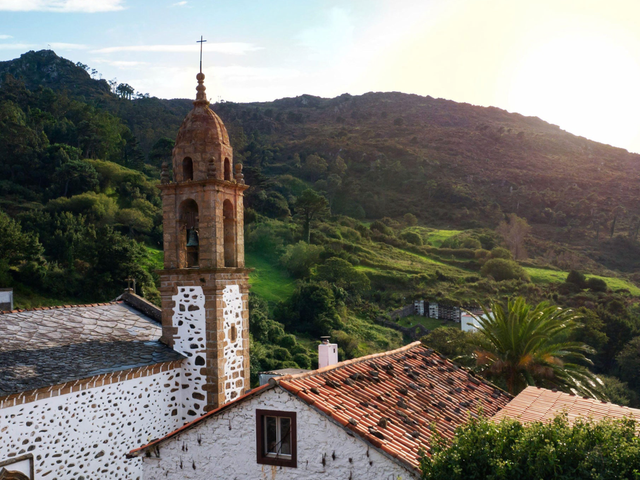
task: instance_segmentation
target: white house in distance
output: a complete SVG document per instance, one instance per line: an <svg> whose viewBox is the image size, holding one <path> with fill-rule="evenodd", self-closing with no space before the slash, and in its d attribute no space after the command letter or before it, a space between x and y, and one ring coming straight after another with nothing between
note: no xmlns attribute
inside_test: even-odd
<svg viewBox="0 0 640 480"><path fill-rule="evenodd" d="M210 412L164 437L132 451L129 456L143 458L143 480L176 479L263 479L398 479L419 478L420 450L429 451L429 442L436 431L446 438L451 438L456 427L466 422L470 415L492 416L506 406L512 396L454 364L431 349L416 342L396 350L351 360L306 373L271 379L269 383Z"/></svg>

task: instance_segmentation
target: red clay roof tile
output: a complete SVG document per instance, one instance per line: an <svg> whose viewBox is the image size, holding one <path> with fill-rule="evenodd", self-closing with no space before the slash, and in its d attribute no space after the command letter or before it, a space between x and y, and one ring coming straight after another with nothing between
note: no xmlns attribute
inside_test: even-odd
<svg viewBox="0 0 640 480"><path fill-rule="evenodd" d="M430 439L436 431L445 438L452 438L455 428L466 423L470 415L491 417L507 405L511 398L507 393L454 364L434 351L416 342L401 349L352 360L311 372L284 377L278 380L281 387L296 395L302 400L330 416L365 439L414 469L419 467L419 451L423 449L428 452ZM383 439L373 436L370 431L378 433ZM350 417L357 425L348 422Z"/></svg>
<svg viewBox="0 0 640 480"><path fill-rule="evenodd" d="M607 418L614 418L633 417L640 421L640 410L592 399L530 386L525 389L510 403L492 418L497 421L505 418L512 418L526 422L543 421L549 421L562 412L567 414L569 421L574 421L580 417L589 417L595 420Z"/></svg>

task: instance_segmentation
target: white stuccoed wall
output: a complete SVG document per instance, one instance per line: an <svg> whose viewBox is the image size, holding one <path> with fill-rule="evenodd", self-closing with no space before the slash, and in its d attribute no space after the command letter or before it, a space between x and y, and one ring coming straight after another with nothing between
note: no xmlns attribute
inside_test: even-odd
<svg viewBox="0 0 640 480"><path fill-rule="evenodd" d="M141 478L141 459L126 459L124 455L132 449L147 443L168 433L182 424L180 414L172 415L172 411L179 408L180 390L171 393L179 379L175 374L180 373L179 369L148 376L6 408L0 410L0 462L29 453L34 455L35 478L48 480L134 479Z"/></svg>
<svg viewBox="0 0 640 480"><path fill-rule="evenodd" d="M224 309L223 312L224 322L223 326L224 334L224 340L223 349L225 361L224 375L225 377L224 387L225 397L225 402L229 402L243 393L245 387L242 372L244 361L243 351L242 306L242 299L239 287L238 285L229 285L224 289L223 294ZM235 339L232 338L232 329L235 329Z"/></svg>
<svg viewBox="0 0 640 480"><path fill-rule="evenodd" d="M174 341L174 349L187 357L183 362L182 393L182 407L181 412L183 422L191 421L205 413L206 399L206 393L203 389L206 380L201 374L201 370L205 367L207 358L206 353L206 322L205 299L202 287L191 287L178 287L178 294L172 297L175 303L172 321L178 332Z"/></svg>
<svg viewBox="0 0 640 480"><path fill-rule="evenodd" d="M143 458L143 480L207 479L296 480L322 479L381 480L416 479L415 475L359 439L352 436L325 416L308 406L279 387L275 387L247 400L243 401L217 416L212 417L161 444L159 448L159 458L147 457ZM297 412L298 468L280 467L257 464L256 459L255 409L264 409ZM324 456L326 466L322 463Z"/></svg>

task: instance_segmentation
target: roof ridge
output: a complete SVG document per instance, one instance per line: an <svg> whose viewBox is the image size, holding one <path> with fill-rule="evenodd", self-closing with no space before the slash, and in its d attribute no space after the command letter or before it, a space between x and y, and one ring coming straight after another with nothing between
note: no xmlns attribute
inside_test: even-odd
<svg viewBox="0 0 640 480"><path fill-rule="evenodd" d="M59 309L76 308L83 308L99 306L104 306L116 304L123 303L122 301L109 301L111 302L106 302L87 304L58 305L48 306L36 307L25 309L0 310L0 315L5 314L19 313L26 312L38 311Z"/></svg>
<svg viewBox="0 0 640 480"><path fill-rule="evenodd" d="M277 383L306 378L315 375L321 374L340 368L377 358L384 357L410 350L418 346L422 346L421 341L416 341L394 350L376 353L369 355L348 360L307 372L291 375L287 375L274 379Z"/></svg>
<svg viewBox="0 0 640 480"><path fill-rule="evenodd" d="M617 404L610 401L601 400L576 394L560 391L561 390L547 388L533 385L528 385L521 393L526 391L539 390L543 390L538 397L547 392L568 396L573 398L577 400L584 400L593 402L598 404L602 404L609 405L620 408L635 411L640 413L640 408L631 407L626 405Z"/></svg>

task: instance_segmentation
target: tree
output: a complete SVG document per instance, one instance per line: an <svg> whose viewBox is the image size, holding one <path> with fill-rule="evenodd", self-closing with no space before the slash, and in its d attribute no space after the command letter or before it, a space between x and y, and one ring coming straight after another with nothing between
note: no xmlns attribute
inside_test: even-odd
<svg viewBox="0 0 640 480"><path fill-rule="evenodd" d="M306 189L297 199L294 205L294 209L296 216L302 220L303 228L303 237L306 242L310 244L310 231L312 222L317 219L321 218L329 213L328 203L325 197L320 195L311 189Z"/></svg>
<svg viewBox="0 0 640 480"><path fill-rule="evenodd" d="M585 355L594 353L593 349L581 342L567 340L580 326L580 315L570 309L563 309L543 302L534 307L526 303L523 298L509 299L506 305L495 301L489 310L483 308L485 314L474 319L479 327L478 334L475 340L476 346L477 367L482 374L505 385L510 393L517 394L528 385L553 388L568 392L575 391L591 397L603 397L600 380L583 365L592 363Z"/></svg>
<svg viewBox="0 0 640 480"><path fill-rule="evenodd" d="M458 328L444 327L438 327L422 338L421 341L425 346L435 349L439 353L453 360L466 366L472 366L473 361L472 356L475 348L471 341L473 334L463 331Z"/></svg>
<svg viewBox="0 0 640 480"><path fill-rule="evenodd" d="M616 357L616 362L618 366L620 374L620 378L634 388L640 387L640 380L638 377L638 373L640 370L640 337L635 337L623 347L619 354Z"/></svg>
<svg viewBox="0 0 640 480"><path fill-rule="evenodd" d="M161 167L163 163L171 164L172 156L172 151L175 145L175 141L169 138L163 137L156 141L152 147L148 155L148 162L152 165L159 167Z"/></svg>
<svg viewBox="0 0 640 480"><path fill-rule="evenodd" d="M286 325L299 331L308 333L315 336L328 335L334 330L342 328L343 324L339 312L344 306L341 300L336 297L335 289L325 283L308 282L300 284L290 298L285 303L280 304L276 312L276 318Z"/></svg>
<svg viewBox="0 0 640 480"><path fill-rule="evenodd" d="M614 208L613 213L613 218L612 220L610 234L610 238L614 237L617 222L619 218L620 218L626 213L626 209L622 206L618 206Z"/></svg>
<svg viewBox="0 0 640 480"><path fill-rule="evenodd" d="M57 194L67 197L93 190L98 186L98 173L92 165L82 160L69 160L57 168L53 176L52 188Z"/></svg>
<svg viewBox="0 0 640 480"><path fill-rule="evenodd" d="M115 218L117 222L129 228L129 235L133 236L136 230L140 232L149 232L153 227L153 220L144 215L144 213L139 210L132 208L122 209L118 211Z"/></svg>
<svg viewBox="0 0 640 480"><path fill-rule="evenodd" d="M317 155L313 154L307 157L305 161L305 165L304 169L307 176L313 180L317 179L327 171L328 165L325 159Z"/></svg>
<svg viewBox="0 0 640 480"><path fill-rule="evenodd" d="M337 257L333 257L326 260L324 264L317 266L314 278L319 281L325 281L330 284L334 285L354 294L359 294L370 290L370 281L366 274L355 269L352 264L345 260Z"/></svg>
<svg viewBox="0 0 640 480"><path fill-rule="evenodd" d="M630 418L615 420L606 419L597 422L583 419L570 423L566 415L560 415L547 423L537 422L522 424L513 419L504 419L498 423L485 418L474 418L466 425L457 429L452 441L438 440L432 441L430 457L423 456L421 460L422 480L510 479L527 480L554 479L563 480L596 479L637 479L640 468L640 439L636 434L637 422Z"/></svg>
<svg viewBox="0 0 640 480"><path fill-rule="evenodd" d="M348 167L347 166L345 162L342 158L342 157L338 155L333 163L330 168L331 173L340 176L340 177L344 175Z"/></svg>
<svg viewBox="0 0 640 480"><path fill-rule="evenodd" d="M530 231L530 227L525 219L521 218L514 214L508 214L507 221L503 221L498 227L496 231L503 238L512 254L513 254L514 259L519 260L527 257L526 251L524 247L524 240Z"/></svg>
<svg viewBox="0 0 640 480"><path fill-rule="evenodd" d="M30 233L23 232L20 224L0 210L0 260L10 266L16 266L25 261L39 261L43 253L42 245L39 242L37 236Z"/></svg>
<svg viewBox="0 0 640 480"><path fill-rule="evenodd" d="M91 267L86 277L88 285L99 298L106 300L114 298L121 293L126 284L125 279L134 278L141 287L147 287L153 285L153 280L150 274L145 270L144 265L147 260L147 253L144 245L124 236L107 226L96 231L95 237L87 247L85 257Z"/></svg>
<svg viewBox="0 0 640 480"><path fill-rule="evenodd" d="M319 246L313 245L301 241L297 243L286 247L285 252L280 259L283 266L296 278L303 278L308 276L312 267L319 263L320 259L320 255L323 249Z"/></svg>

